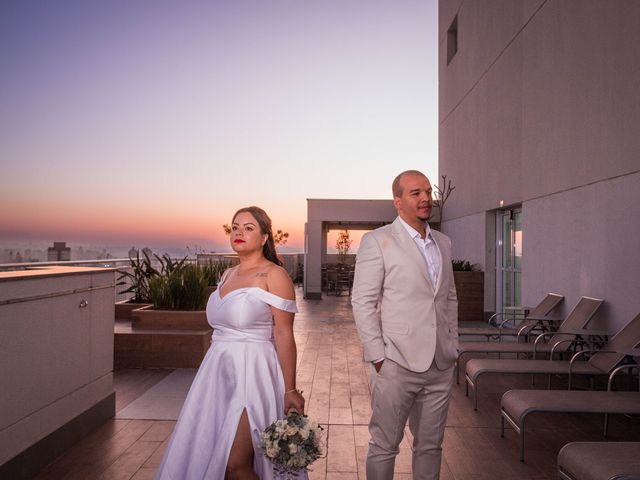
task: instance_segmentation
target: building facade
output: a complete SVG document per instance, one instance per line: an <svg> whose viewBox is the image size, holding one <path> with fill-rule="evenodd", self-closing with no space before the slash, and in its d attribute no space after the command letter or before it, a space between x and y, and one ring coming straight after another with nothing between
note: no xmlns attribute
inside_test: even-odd
<svg viewBox="0 0 640 480"><path fill-rule="evenodd" d="M638 272L640 268L640 127L640 57L635 50L640 43L640 2L629 0L439 0L439 114L440 138L439 171L453 180L456 189L448 201L441 227L453 240L454 255L480 265L485 272L485 311L501 310L505 305L535 305L547 291L565 295L564 314L584 295L606 300L595 326L616 330L640 312Z"/></svg>
<svg viewBox="0 0 640 480"><path fill-rule="evenodd" d="M307 199L307 221L305 225L304 248L304 297L310 299L321 299L323 290L322 279L322 267L329 262L327 256L327 234L330 229L344 229L371 230L392 222L397 216L392 200L323 199Z"/></svg>
<svg viewBox="0 0 640 480"><path fill-rule="evenodd" d="M67 261L71 259L71 248L66 246L66 242L54 242L53 247L48 247L47 258L48 261Z"/></svg>

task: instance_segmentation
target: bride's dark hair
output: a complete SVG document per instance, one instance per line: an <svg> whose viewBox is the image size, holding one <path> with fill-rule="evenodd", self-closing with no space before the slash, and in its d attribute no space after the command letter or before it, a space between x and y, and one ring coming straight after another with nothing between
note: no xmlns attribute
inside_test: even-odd
<svg viewBox="0 0 640 480"><path fill-rule="evenodd" d="M255 218L259 225L261 234L265 234L268 236L267 240L263 246L263 254L266 259L279 266L283 265L277 255L272 230L272 221L264 210L256 206L250 206L239 209L233 216L232 223L240 213L249 213Z"/></svg>

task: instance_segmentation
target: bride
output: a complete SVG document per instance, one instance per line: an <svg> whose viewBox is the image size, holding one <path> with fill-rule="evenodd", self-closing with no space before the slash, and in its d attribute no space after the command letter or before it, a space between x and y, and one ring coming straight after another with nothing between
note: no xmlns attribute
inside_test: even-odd
<svg viewBox="0 0 640 480"><path fill-rule="evenodd" d="M230 239L232 248L238 254L240 264L224 272L217 289L207 301L207 320L214 329L211 345L197 373L186 399L156 476L156 480L245 479L275 479L271 464L260 449L260 433L270 424L293 409L303 415L305 400L296 386L296 347L293 334L293 322L296 309L293 283L276 255L270 219L262 209L253 206L239 209L233 217ZM305 473L298 478L307 478Z"/></svg>

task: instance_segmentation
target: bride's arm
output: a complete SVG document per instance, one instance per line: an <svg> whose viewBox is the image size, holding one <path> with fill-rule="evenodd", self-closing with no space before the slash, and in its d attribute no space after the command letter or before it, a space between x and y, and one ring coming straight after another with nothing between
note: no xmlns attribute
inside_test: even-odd
<svg viewBox="0 0 640 480"><path fill-rule="evenodd" d="M294 314L272 307L274 319L274 334L275 346L283 373L285 386L284 407L284 413L287 414L292 409L303 415L305 401L301 394L296 388L296 367L297 351L293 333ZM268 287L270 292L284 299L295 300L295 294L293 284L289 276L284 269L274 268L268 275Z"/></svg>

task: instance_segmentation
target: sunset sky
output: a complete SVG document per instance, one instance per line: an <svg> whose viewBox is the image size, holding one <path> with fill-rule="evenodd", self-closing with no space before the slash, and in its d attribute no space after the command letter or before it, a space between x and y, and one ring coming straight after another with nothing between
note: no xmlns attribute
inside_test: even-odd
<svg viewBox="0 0 640 480"><path fill-rule="evenodd" d="M302 250L307 198L390 198L390 184L396 173L409 168L420 169L437 182L437 0L341 0L333 1L257 0L191 1L145 0L69 1L3 0L0 6L0 244L22 238L132 245L198 245L219 251L226 243L222 227L238 207L255 204L267 210L277 227L291 233L287 246Z"/></svg>

